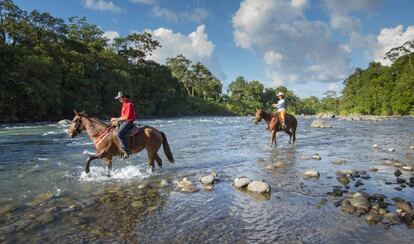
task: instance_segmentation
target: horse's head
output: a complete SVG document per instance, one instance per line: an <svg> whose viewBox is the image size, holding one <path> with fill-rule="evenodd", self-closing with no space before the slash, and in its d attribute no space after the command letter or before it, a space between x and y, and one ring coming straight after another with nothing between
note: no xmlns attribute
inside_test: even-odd
<svg viewBox="0 0 414 244"><path fill-rule="evenodd" d="M78 113L75 109L74 111L75 115L69 128L67 132L68 136L71 138L75 137L76 136L84 130L85 128L83 124L82 119L83 117L87 117L87 115L83 112Z"/></svg>
<svg viewBox="0 0 414 244"><path fill-rule="evenodd" d="M256 109L255 120L254 124L255 123L256 124L260 123L264 115L264 110L262 109Z"/></svg>

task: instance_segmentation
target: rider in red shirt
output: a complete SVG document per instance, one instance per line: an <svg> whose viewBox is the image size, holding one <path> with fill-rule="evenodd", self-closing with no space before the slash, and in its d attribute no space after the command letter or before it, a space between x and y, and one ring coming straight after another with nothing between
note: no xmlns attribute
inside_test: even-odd
<svg viewBox="0 0 414 244"><path fill-rule="evenodd" d="M118 92L118 95L114 98L118 100L122 103L121 116L118 118L113 118L111 119L111 123L120 124L118 132L118 137L121 148L120 147L122 154L122 159L124 159L128 158L130 153L128 147L128 141L126 137L125 136L129 130L133 127L133 123L136 119L135 106L129 98L130 97L122 92Z"/></svg>

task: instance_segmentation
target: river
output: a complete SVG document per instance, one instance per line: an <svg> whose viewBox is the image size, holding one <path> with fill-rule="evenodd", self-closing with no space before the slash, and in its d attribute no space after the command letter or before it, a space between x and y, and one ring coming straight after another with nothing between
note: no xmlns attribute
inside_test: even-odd
<svg viewBox="0 0 414 244"><path fill-rule="evenodd" d="M414 229L405 225L394 225L389 228L381 224L369 224L361 217L346 213L334 206L335 199L326 194L335 186L340 186L336 179L336 171L343 169L366 170L372 179L362 180L365 185L356 187L351 182L349 191L362 190L370 194L380 193L390 197L401 197L414 203L414 187L407 187L399 191L395 190L395 184L386 184L395 181L394 167L381 164L382 159L396 159L414 165L414 149L409 148L414 144L414 117L404 117L382 121L351 121L331 119L333 128L316 129L310 127L312 118L298 118L297 145L292 148L288 143L288 136L280 132L277 136L278 148L268 148L270 133L265 128L265 124L254 125L249 117L190 117L184 118L145 120L138 122L156 127L167 135L176 163L168 163L162 150L160 154L164 161L164 167L153 173L148 171L145 151L126 160L114 159L112 176L107 178L102 160L93 161L90 175L84 174L84 165L88 154L94 151L92 143L84 132L73 140L66 136L67 127L53 123L0 124L0 242L13 243L39 243L50 242L71 243L88 242L191 243L207 242L216 243L296 243L387 243L391 242L414 243ZM232 181L238 176L246 176L258 180L263 180L271 186L270 197L260 197L233 188ZM213 190L205 190L198 180L199 175L206 175L215 171L220 179L214 186ZM175 184L184 177L188 178L201 190L195 193L182 193ZM320 179L306 180L301 176L306 169L314 169L320 172ZM281 169L267 170L266 165L282 160L287 165ZM303 155L308 156L318 152L322 160L304 159ZM333 160L345 160L342 165L332 164ZM413 173L404 171L402 176L408 179ZM375 166L379 171L369 172L369 166ZM170 183L165 186L159 184L164 178ZM373 148L372 144L378 144L378 149ZM388 148L394 148L396 152L390 152Z"/></svg>

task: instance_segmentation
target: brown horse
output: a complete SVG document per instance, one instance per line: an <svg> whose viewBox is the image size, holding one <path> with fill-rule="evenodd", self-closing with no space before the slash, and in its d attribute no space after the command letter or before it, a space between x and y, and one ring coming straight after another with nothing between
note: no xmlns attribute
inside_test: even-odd
<svg viewBox="0 0 414 244"><path fill-rule="evenodd" d="M100 120L94 117L90 117L83 112L79 113L74 110L75 116L67 132L69 137L73 138L84 130L85 130L94 145L96 150L96 154L89 157L86 163L85 173L89 173L90 161L97 159L105 159L108 176L112 167L112 158L121 154L118 139L116 133L116 129ZM138 133L134 133L132 128L127 135L129 139L129 147L131 153L137 153L145 148L147 151L149 168L154 171L154 160L156 161L159 167L162 167L162 161L157 152L163 144L164 151L167 158L170 162L175 162L169 146L166 135L162 132L154 128L147 126L143 128L140 128Z"/></svg>
<svg viewBox="0 0 414 244"><path fill-rule="evenodd" d="M296 138L297 121L295 117L293 115L287 114L285 120L286 128L284 129L281 128L281 119L278 113L276 114L272 114L262 109L256 109L255 120L255 124L258 124L263 119L265 120L268 126L268 127L271 131L271 138L270 147L273 147L273 142L277 148L276 137L276 132L279 131L283 131L288 134L290 138L289 143L290 145L293 137L293 145L295 144Z"/></svg>

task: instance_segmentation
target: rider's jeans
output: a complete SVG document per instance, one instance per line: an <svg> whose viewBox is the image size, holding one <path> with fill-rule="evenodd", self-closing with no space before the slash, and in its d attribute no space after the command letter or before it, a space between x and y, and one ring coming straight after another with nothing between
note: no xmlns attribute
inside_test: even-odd
<svg viewBox="0 0 414 244"><path fill-rule="evenodd" d="M118 137L120 144L122 150L127 151L128 147L128 141L126 137L125 136L129 130L133 127L133 122L121 122L118 132Z"/></svg>

